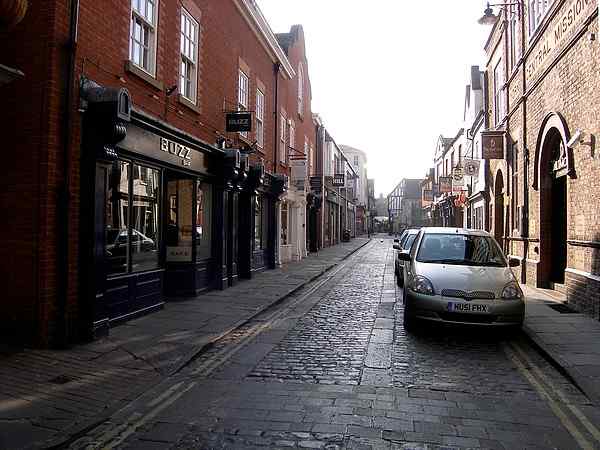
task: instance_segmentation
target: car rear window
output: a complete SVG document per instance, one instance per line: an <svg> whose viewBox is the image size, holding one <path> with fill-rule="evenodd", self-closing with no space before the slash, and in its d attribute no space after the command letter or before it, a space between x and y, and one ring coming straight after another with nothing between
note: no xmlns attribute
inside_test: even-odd
<svg viewBox="0 0 600 450"><path fill-rule="evenodd" d="M487 236L458 234L435 234L431 233L424 236L421 242L416 260L420 262L430 263L502 267L506 267L507 263L498 245L493 238Z"/></svg>

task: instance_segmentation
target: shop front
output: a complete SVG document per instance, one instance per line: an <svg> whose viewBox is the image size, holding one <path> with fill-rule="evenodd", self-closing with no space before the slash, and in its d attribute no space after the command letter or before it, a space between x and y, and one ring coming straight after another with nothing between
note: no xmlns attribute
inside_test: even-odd
<svg viewBox="0 0 600 450"><path fill-rule="evenodd" d="M82 306L88 310L93 336L106 333L110 326L161 307L167 297L192 296L218 285L222 256L220 250L222 223L221 214L215 214L222 206L218 200L224 189L223 184L215 181L225 178L215 170L223 167L223 151L195 140L188 135L140 111L132 110L126 90L114 91L105 89L97 102L92 101L84 118L82 174L81 178ZM108 123L115 132L106 133Z"/></svg>

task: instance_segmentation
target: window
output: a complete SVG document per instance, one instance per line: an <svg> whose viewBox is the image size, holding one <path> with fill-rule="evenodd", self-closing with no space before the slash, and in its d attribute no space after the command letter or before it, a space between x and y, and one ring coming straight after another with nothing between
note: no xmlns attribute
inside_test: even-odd
<svg viewBox="0 0 600 450"><path fill-rule="evenodd" d="M304 143L304 155L307 156L308 154L309 146L308 142L308 138L305 136Z"/></svg>
<svg viewBox="0 0 600 450"><path fill-rule="evenodd" d="M298 113L301 117L303 115L304 107L303 101L304 79L303 67L302 63L300 63L298 69Z"/></svg>
<svg viewBox="0 0 600 450"><path fill-rule="evenodd" d="M198 23L184 10L182 10L181 19L181 38L180 47L181 57L180 80L180 94L188 100L195 104L196 102L198 43Z"/></svg>
<svg viewBox="0 0 600 450"><path fill-rule="evenodd" d="M160 190L160 172L155 169L138 165L127 161L115 161L108 170L107 177L107 195L105 213L105 253L109 275L149 270L159 267L159 219L158 202ZM145 174L145 182L141 179L141 174Z"/></svg>
<svg viewBox="0 0 600 450"><path fill-rule="evenodd" d="M482 230L484 228L483 223L483 208L484 207L480 206L475 208L474 209L473 228Z"/></svg>
<svg viewBox="0 0 600 450"><path fill-rule="evenodd" d="M315 173L314 160L314 150L312 146L310 146L309 151L309 162L310 168L309 166L310 174L311 175L313 175L314 171Z"/></svg>
<svg viewBox="0 0 600 450"><path fill-rule="evenodd" d="M513 222L513 229L519 229L518 219L519 220L518 214L519 206L518 172L518 161L519 155L518 148L516 142L512 146L512 200L511 205Z"/></svg>
<svg viewBox="0 0 600 450"><path fill-rule="evenodd" d="M212 198L212 185L203 181L197 181L196 206L196 232L195 236L196 242L196 260L202 260L211 257L211 234L212 216L211 212Z"/></svg>
<svg viewBox="0 0 600 450"><path fill-rule="evenodd" d="M512 71L516 64L516 62L520 56L519 51L518 23L519 21L518 8L516 4L509 7L508 17L509 23L509 38L510 42L509 55L509 70Z"/></svg>
<svg viewBox="0 0 600 450"><path fill-rule="evenodd" d="M437 234L429 233L424 235L419 247L418 253L416 261L424 263L476 266L506 267L507 264L500 248L492 238L487 236L466 235L454 234Z"/></svg>
<svg viewBox="0 0 600 450"><path fill-rule="evenodd" d="M289 146L292 151L295 150L295 124L293 120L290 121L289 130Z"/></svg>
<svg viewBox="0 0 600 450"><path fill-rule="evenodd" d="M257 144L260 148L264 147L264 110L265 98L264 94L261 90L257 90L256 99L256 138Z"/></svg>
<svg viewBox="0 0 600 450"><path fill-rule="evenodd" d="M254 229L254 251L263 249L263 198L257 195L255 206Z"/></svg>
<svg viewBox="0 0 600 450"><path fill-rule="evenodd" d="M288 204L285 200L281 205L281 245L288 245Z"/></svg>
<svg viewBox="0 0 600 450"><path fill-rule="evenodd" d="M555 0L529 0L528 5L529 29L529 36L533 35L541 23L545 15Z"/></svg>
<svg viewBox="0 0 600 450"><path fill-rule="evenodd" d="M286 118L283 112L280 116L280 147L279 151L280 155L280 162L284 164L287 162L286 155Z"/></svg>
<svg viewBox="0 0 600 450"><path fill-rule="evenodd" d="M358 155L354 155L354 164L355 166L359 166L359 157Z"/></svg>
<svg viewBox="0 0 600 450"><path fill-rule="evenodd" d="M248 111L249 84L249 80L248 76L241 70L239 70L238 93L238 111ZM246 138L248 137L248 132L240 132L240 136L241 135Z"/></svg>
<svg viewBox="0 0 600 450"><path fill-rule="evenodd" d="M502 61L499 61L497 65L495 66L493 74L494 100L494 123L497 127L501 121L503 113L504 115L503 92L503 85L504 83L502 71Z"/></svg>
<svg viewBox="0 0 600 450"><path fill-rule="evenodd" d="M137 66L154 76L155 72L156 46L157 0L132 0L132 11L130 31L130 60Z"/></svg>

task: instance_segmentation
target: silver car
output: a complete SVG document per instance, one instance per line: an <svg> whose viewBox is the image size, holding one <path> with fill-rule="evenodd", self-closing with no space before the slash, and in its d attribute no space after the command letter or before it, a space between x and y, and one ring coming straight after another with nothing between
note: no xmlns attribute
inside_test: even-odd
<svg viewBox="0 0 600 450"><path fill-rule="evenodd" d="M491 326L509 326L520 327L523 323L525 307L522 291L510 267L519 266L519 260L511 258L508 262L495 239L486 231L449 228L422 228L410 252L401 252L399 257L404 260L404 326L408 331L412 328L416 319L437 322L445 322Z"/></svg>

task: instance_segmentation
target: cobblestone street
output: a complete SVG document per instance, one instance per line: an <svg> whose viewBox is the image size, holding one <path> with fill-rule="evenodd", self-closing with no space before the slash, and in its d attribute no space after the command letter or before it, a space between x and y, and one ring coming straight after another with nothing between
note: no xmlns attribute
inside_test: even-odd
<svg viewBox="0 0 600 450"><path fill-rule="evenodd" d="M434 329L428 326L415 334L406 333L402 325L401 292L394 281L392 241L386 237L378 237L339 266L215 344L174 377L131 404L98 429L74 443L72 448L99 448L112 447L138 449L291 448L423 449L427 448L554 449L598 448L600 414L587 398L543 358L521 334L470 329Z"/></svg>

